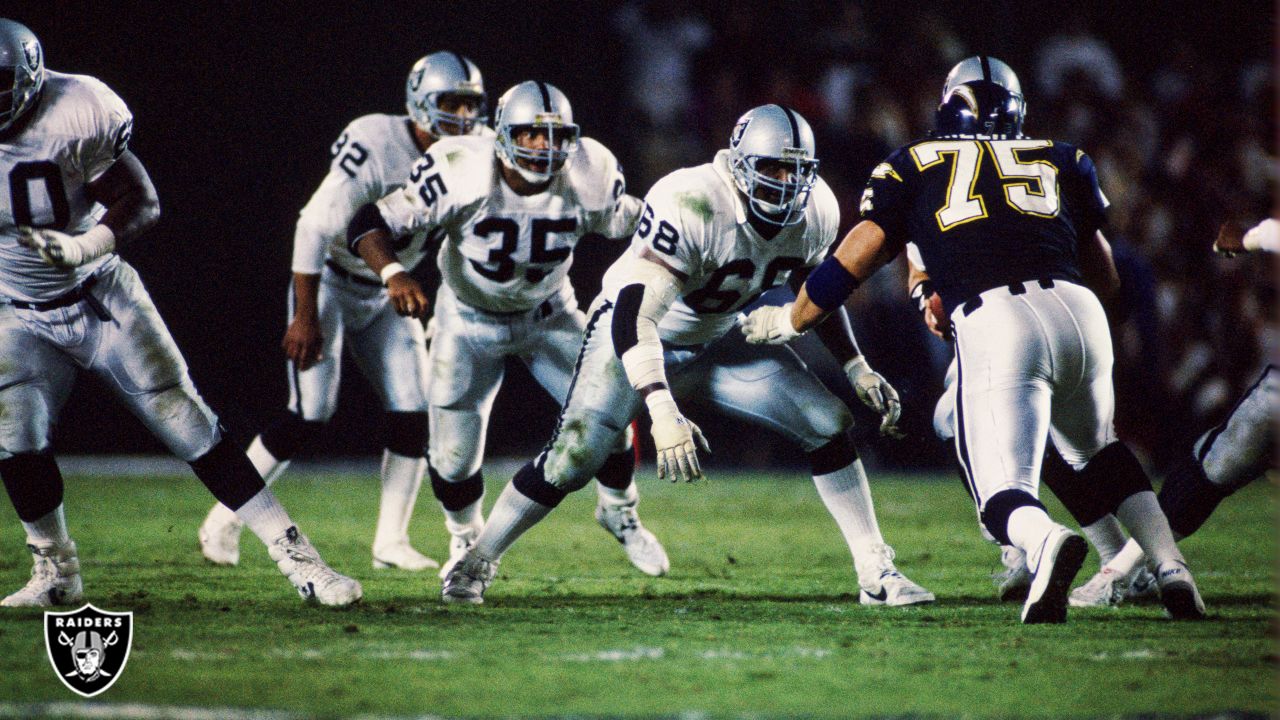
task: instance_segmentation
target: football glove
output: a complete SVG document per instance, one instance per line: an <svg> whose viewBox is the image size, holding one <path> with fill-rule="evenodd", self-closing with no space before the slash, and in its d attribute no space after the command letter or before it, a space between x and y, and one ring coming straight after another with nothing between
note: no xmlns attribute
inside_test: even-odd
<svg viewBox="0 0 1280 720"><path fill-rule="evenodd" d="M791 316L794 303L787 303L780 306L761 306L749 314L738 316L741 330L750 344L784 344L801 334L792 325Z"/></svg>
<svg viewBox="0 0 1280 720"><path fill-rule="evenodd" d="M22 245L37 252L45 263L53 267L66 268L79 267L115 250L115 234L107 225L99 224L84 233L73 235L50 229L40 229L23 226L19 227L18 242Z"/></svg>
<svg viewBox="0 0 1280 720"><path fill-rule="evenodd" d="M669 478L672 483L682 479L689 483L704 477L697 456L697 448L710 454L710 447L697 425L683 416L667 390L652 394L662 396L649 404L652 426L652 433L657 451L657 467L659 479Z"/></svg>
<svg viewBox="0 0 1280 720"><path fill-rule="evenodd" d="M896 426L901 414L901 406L898 394L883 376L871 369L865 358L860 355L844 364L844 370L859 399L882 417L880 433L895 438L905 437Z"/></svg>

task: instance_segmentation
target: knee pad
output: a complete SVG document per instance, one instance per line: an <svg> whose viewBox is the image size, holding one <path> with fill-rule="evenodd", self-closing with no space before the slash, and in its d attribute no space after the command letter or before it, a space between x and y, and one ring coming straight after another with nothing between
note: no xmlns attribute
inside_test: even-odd
<svg viewBox="0 0 1280 720"><path fill-rule="evenodd" d="M1050 447L1042 465L1041 480L1054 494L1081 527L1092 524L1111 512L1115 506L1109 507L1110 496L1094 485L1086 482L1086 477L1069 465L1054 448Z"/></svg>
<svg viewBox="0 0 1280 720"><path fill-rule="evenodd" d="M1079 471L1079 479L1085 491L1096 494L1106 513L1113 512L1125 500L1136 493L1153 490L1150 481L1138 460L1127 446L1120 442L1114 442L1103 448Z"/></svg>
<svg viewBox="0 0 1280 720"><path fill-rule="evenodd" d="M1167 476L1157 496L1160 507L1167 517L1171 528L1177 535L1185 538L1197 531L1225 498L1231 494L1232 490L1212 483L1207 477L1201 464L1192 455L1180 459Z"/></svg>
<svg viewBox="0 0 1280 720"><path fill-rule="evenodd" d="M425 457L425 446L427 435L427 412L398 412L392 411L385 414L385 447L393 453L406 457L415 458Z"/></svg>
<svg viewBox="0 0 1280 720"><path fill-rule="evenodd" d="M981 514L982 523L995 540L1002 545L1008 545L1012 544L1008 534L1008 521L1011 514L1020 507L1036 507L1045 509L1040 501L1025 491L1009 489L998 492L987 500Z"/></svg>
<svg viewBox="0 0 1280 720"><path fill-rule="evenodd" d="M596 480L605 487L617 490L625 490L632 484L635 465L635 457L630 448L608 456L602 466L596 473Z"/></svg>
<svg viewBox="0 0 1280 720"><path fill-rule="evenodd" d="M292 411L282 411L260 434L263 445L277 461L289 460L295 455L303 443L318 434L327 421L308 421Z"/></svg>
<svg viewBox="0 0 1280 720"><path fill-rule="evenodd" d="M0 460L0 479L3 483L18 516L23 522L32 522L55 510L63 502L64 486L63 479L54 457L47 453L23 453Z"/></svg>
<svg viewBox="0 0 1280 720"><path fill-rule="evenodd" d="M528 463L519 470L513 480L513 485L519 492L535 502L548 507L555 508L562 502L569 492L550 483L545 478L544 472L543 457Z"/></svg>
<svg viewBox="0 0 1280 720"><path fill-rule="evenodd" d="M825 475L849 466L859 458L858 454L854 445L847 432L841 432L826 444L807 454L811 467L811 471L814 476Z"/></svg>
<svg viewBox="0 0 1280 720"><path fill-rule="evenodd" d="M447 511L456 511L464 509L481 499L484 493L484 485L482 472L478 472L460 482L449 482L438 473L435 468L428 464L428 471L434 496Z"/></svg>

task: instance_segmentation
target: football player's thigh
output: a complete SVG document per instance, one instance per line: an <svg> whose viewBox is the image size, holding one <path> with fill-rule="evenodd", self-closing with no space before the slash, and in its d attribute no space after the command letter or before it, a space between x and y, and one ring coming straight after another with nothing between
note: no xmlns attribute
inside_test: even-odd
<svg viewBox="0 0 1280 720"><path fill-rule="evenodd" d="M531 373L543 388L559 403L563 403L577 362L586 323L585 316L581 311L574 309L559 313L538 325L532 348L525 359Z"/></svg>
<svg viewBox="0 0 1280 720"><path fill-rule="evenodd" d="M982 503L1000 490L1019 489L1035 495L1038 491L1040 467L1049 427L1052 393L1045 365L1048 356L1037 325L1028 321L1028 308L989 302L974 315L957 323L956 441L958 454L973 482Z"/></svg>
<svg viewBox="0 0 1280 720"><path fill-rule="evenodd" d="M48 448L57 417L74 383L76 369L70 358L26 329L16 316L19 311L8 305L0 305L0 459L12 454L41 452Z"/></svg>
<svg viewBox="0 0 1280 720"><path fill-rule="evenodd" d="M749 345L734 331L716 343L703 358L678 375L677 392L683 397L703 397L724 412L771 429L793 440L805 451L813 451L823 446L852 425L852 417L846 405L825 388L790 349L782 346ZM687 373L691 381L682 379Z"/></svg>
<svg viewBox="0 0 1280 720"><path fill-rule="evenodd" d="M393 412L427 412L428 358L423 324L418 319L399 316L388 302L369 326L350 336L349 342L357 362L370 382L377 390L386 409Z"/></svg>
<svg viewBox="0 0 1280 720"><path fill-rule="evenodd" d="M469 477L479 470L485 444L487 421L504 374L504 351L497 327L462 319L446 305L437 305L437 326L429 355L430 372L429 449L432 469L448 480L458 481Z"/></svg>
<svg viewBox="0 0 1280 720"><path fill-rule="evenodd" d="M1115 402L1112 375L1114 361L1110 335L1105 315L1095 296L1083 287L1065 284L1054 291L1066 313L1047 315L1047 323L1058 344L1054 347L1055 385L1052 416L1051 437L1062 458L1078 470L1099 451L1117 440L1114 425Z"/></svg>
<svg viewBox="0 0 1280 720"><path fill-rule="evenodd" d="M135 271L124 262L93 289L115 319L96 326L100 334L97 354L89 367L105 381L152 433L182 459L190 461L210 450L220 437L215 415L199 396L188 376L187 365Z"/></svg>
<svg viewBox="0 0 1280 720"><path fill-rule="evenodd" d="M291 361L286 362L290 395L288 409L307 421L328 421L336 411L341 373L341 364L344 340L346 306L353 302L342 289L322 280L318 290L318 319L322 340L319 360L309 368L301 370ZM292 321L294 309L294 293L290 289L287 323Z"/></svg>
<svg viewBox="0 0 1280 720"><path fill-rule="evenodd" d="M544 473L548 482L570 491L578 489L588 482L609 455L625 443L627 428L641 406L641 399L631 386L624 369L614 351L609 331L610 315L606 313L595 326L588 326L581 349L581 360L574 376L547 452Z"/></svg>
<svg viewBox="0 0 1280 720"><path fill-rule="evenodd" d="M1195 453L1203 456L1203 465L1206 475L1215 482L1226 482L1234 489L1250 482L1261 476L1268 467L1274 467L1275 429L1275 414L1280 406L1280 370L1271 365L1239 402L1225 421L1218 427L1206 434L1196 445Z"/></svg>

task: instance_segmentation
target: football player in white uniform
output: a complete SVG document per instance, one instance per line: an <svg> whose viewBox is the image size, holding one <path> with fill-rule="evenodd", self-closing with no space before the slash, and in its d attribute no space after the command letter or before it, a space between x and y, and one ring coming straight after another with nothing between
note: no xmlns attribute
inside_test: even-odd
<svg viewBox="0 0 1280 720"><path fill-rule="evenodd" d="M853 419L847 407L818 381L788 348L750 347L734 329L738 312L764 292L820 263L837 234L839 210L830 188L818 178L813 134L805 120L788 108L767 104L742 115L732 134L729 149L720 151L711 163L670 173L651 188L630 249L606 271L602 291L592 304L575 380L547 449L520 470L501 495L475 545L444 582L444 601L480 603L501 558L514 541L606 463L605 453L646 404L652 420L659 476L692 480L703 476L694 444L706 447L701 431L676 408L675 396L700 398L723 411L784 434L807 451L819 495L835 519L852 552L863 604L906 605L933 601L933 594L899 574L878 527L863 468L848 434ZM900 412L896 391L862 358L843 313L825 324L819 335L844 366L860 398L883 415L882 429L891 432Z"/></svg>
<svg viewBox="0 0 1280 720"><path fill-rule="evenodd" d="M933 135L900 148L874 170L861 204L863 219L809 278L793 305L757 310L745 328L754 342L783 342L817 323L909 242L916 244L950 318L957 351L956 443L983 521L993 538L1022 549L1034 576L1020 617L1025 624L1065 622L1069 588L1088 551L1084 539L1051 519L1037 497L1041 463L1047 436L1063 457L1152 556L1162 601L1174 619L1203 618L1204 604L1140 463L1114 433L1111 343L1105 314L1087 279L1107 274L1118 284L1109 245L1101 232L1107 206L1091 158L1068 143L1026 138L1021 131L1026 105L1015 73L999 59L976 55L957 64L946 79Z"/></svg>
<svg viewBox="0 0 1280 720"><path fill-rule="evenodd" d="M0 476L26 531L35 566L28 585L0 601L3 606L41 606L78 603L83 596L77 549L68 534L63 505L63 481L50 448L53 427L80 368L96 374L173 453L186 461L218 500L233 510L269 548L269 553L304 598L330 605L346 605L361 598L360 584L331 570L294 524L243 453L236 449L189 379L186 364L136 272L113 251L154 224L159 215L159 203L147 171L127 148L133 120L125 104L104 84L91 77L46 71L39 42L25 26L0 18L0 100L0 345Z"/></svg>
<svg viewBox="0 0 1280 720"><path fill-rule="evenodd" d="M269 486L283 473L302 443L314 437L336 411L343 347L348 347L384 404L385 447L381 468L381 502L372 547L372 567L419 571L439 564L411 547L407 530L425 470L428 372L425 332L421 320L396 314L379 277L346 247L346 228L358 209L400 187L423 152L441 137L460 135L492 135L483 118L485 96L482 76L475 64L455 52L432 52L416 62L406 80L406 115L371 114L352 121L332 146L330 171L301 212L295 234L289 302L291 319L282 344L288 358L290 404L251 444L247 453ZM227 507L215 504L198 532L203 556L218 565L236 565L242 524ZM402 261L411 269L425 256L425 231L399 249Z"/></svg>
<svg viewBox="0 0 1280 720"><path fill-rule="evenodd" d="M613 153L592 138L580 138L568 99L555 86L529 80L510 89L498 101L495 114L496 138L448 138L433 145L411 171L408 185L359 211L348 232L353 248L387 284L392 303L402 314L419 317L429 305L418 283L404 273L403 259L423 251L424 237L442 238L437 264L444 279L437 296L431 358L429 473L451 537L450 558L441 575L463 554L483 526L481 465L488 419L503 376L505 357L518 357L553 398L562 399L571 391L576 352L586 323L567 277L573 250L582 235L595 232L611 239L630 235L639 214L640 200L626 194L623 176ZM670 563L659 541L639 523L631 437L622 432L601 447L608 460L592 468L598 481L597 521L619 540L635 567L650 575L664 575Z"/></svg>

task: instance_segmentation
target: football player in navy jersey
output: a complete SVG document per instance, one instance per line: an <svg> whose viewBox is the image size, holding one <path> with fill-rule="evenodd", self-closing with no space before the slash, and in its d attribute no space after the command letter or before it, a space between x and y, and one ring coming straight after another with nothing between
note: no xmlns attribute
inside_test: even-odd
<svg viewBox="0 0 1280 720"><path fill-rule="evenodd" d="M785 343L842 305L853 290L911 243L916 246L951 322L957 354L956 444L984 524L995 539L1023 550L1034 578L1021 614L1024 623L1065 622L1069 588L1088 551L1084 539L1049 518L1037 495L1046 438L1107 504L1155 564L1162 602L1174 618L1202 618L1204 605L1141 465L1115 434L1111 339L1102 305L1091 288L1118 284L1109 245L1101 232L1108 204L1089 156L1071 144L1023 136L1025 101L1015 72L996 58L976 55L957 64L948 75L931 136L900 148L874 169L860 206L863 219L808 278L794 304L754 311L742 327L751 342Z"/></svg>

